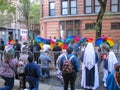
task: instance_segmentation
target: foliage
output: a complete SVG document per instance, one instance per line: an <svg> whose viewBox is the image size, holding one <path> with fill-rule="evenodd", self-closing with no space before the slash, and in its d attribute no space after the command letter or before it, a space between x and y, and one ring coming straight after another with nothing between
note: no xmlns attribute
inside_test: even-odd
<svg viewBox="0 0 120 90"><path fill-rule="evenodd" d="M39 24L40 16L40 5L38 4L32 4L32 7L31 5L29 16L33 23L35 24Z"/></svg>
<svg viewBox="0 0 120 90"><path fill-rule="evenodd" d="M31 0L20 0L20 7L19 8L22 13L22 14L24 18L24 22L26 22L26 26L29 27L29 23L32 22L32 24L39 24L40 16L40 8L39 4L33 4L29 1Z"/></svg>
<svg viewBox="0 0 120 90"><path fill-rule="evenodd" d="M12 18L13 14L15 14L15 9L16 9L14 5L11 3L14 1L10 0L9 1L5 0L0 0L0 18L1 16L0 21L0 25L2 26L6 25L7 22L13 20L13 16Z"/></svg>
<svg viewBox="0 0 120 90"><path fill-rule="evenodd" d="M28 24L29 20L29 15L30 7L31 5L30 0L20 0L20 5L19 9L23 16L25 20L26 24Z"/></svg>
<svg viewBox="0 0 120 90"><path fill-rule="evenodd" d="M3 15L4 12L9 13L15 13L15 6L13 6L11 2L13 1L10 0L9 2L6 0L0 0L0 11Z"/></svg>

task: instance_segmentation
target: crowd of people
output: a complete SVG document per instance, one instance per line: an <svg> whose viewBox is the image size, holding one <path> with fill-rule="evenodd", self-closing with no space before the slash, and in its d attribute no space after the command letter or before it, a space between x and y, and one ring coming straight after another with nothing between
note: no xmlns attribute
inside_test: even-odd
<svg viewBox="0 0 120 90"><path fill-rule="evenodd" d="M100 85L99 84L99 66L102 62L103 72L103 82L104 86L110 90L120 90L120 65L115 55L115 54L109 46L108 44L107 46L105 41L99 48L97 52L93 43L94 42L86 42L83 50L82 48L82 54L78 56L79 49L79 45L74 42L74 40L71 40L70 44L68 45L67 49L63 49L56 43L55 47L51 50L50 46L48 42L41 47L36 41L33 45L29 45L29 43L25 42L24 41L23 45L19 44L18 40L15 41L17 42L13 45L11 44L6 46L3 51L4 51L4 55L2 54L0 72L0 76L5 82L3 87L0 87L0 90L11 90L14 86L14 82L16 74L19 74L19 77L22 77L23 88L25 89L26 87L26 80L29 84L29 90L39 90L39 80L43 81L46 79L50 78L50 70L49 65L50 63L54 63L54 67L56 71L56 75L59 79L63 79L64 86L64 90L68 90L69 85L70 83L70 86L71 90L75 90L75 84L76 78L78 74L77 74L81 69L81 87L88 90L93 90L97 89ZM53 59L49 52L53 52L54 57Z"/></svg>

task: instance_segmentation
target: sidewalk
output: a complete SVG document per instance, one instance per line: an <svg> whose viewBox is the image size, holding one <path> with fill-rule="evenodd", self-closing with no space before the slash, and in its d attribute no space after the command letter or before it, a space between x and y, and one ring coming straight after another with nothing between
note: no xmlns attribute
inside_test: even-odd
<svg viewBox="0 0 120 90"><path fill-rule="evenodd" d="M39 86L39 90L63 90L63 87L50 85L51 84L46 84L40 83ZM17 80L15 80L14 86L13 90L20 90L19 85L19 81ZM0 87L2 87L4 83L4 82L0 77ZM77 90L84 90L82 89L74 89ZM70 90L70 88L68 89ZM21 88L21 90L22 90L22 89Z"/></svg>

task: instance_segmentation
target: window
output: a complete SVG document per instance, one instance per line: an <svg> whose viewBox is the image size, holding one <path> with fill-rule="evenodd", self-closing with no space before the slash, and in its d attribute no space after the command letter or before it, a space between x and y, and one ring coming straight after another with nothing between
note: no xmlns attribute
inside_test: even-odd
<svg viewBox="0 0 120 90"><path fill-rule="evenodd" d="M73 21L66 21L66 30L73 30Z"/></svg>
<svg viewBox="0 0 120 90"><path fill-rule="evenodd" d="M61 10L62 8L61 13L63 15L72 15L77 14L77 0L62 0L61 3Z"/></svg>
<svg viewBox="0 0 120 90"><path fill-rule="evenodd" d="M44 8L42 3L42 17L44 17L44 11L43 13Z"/></svg>
<svg viewBox="0 0 120 90"><path fill-rule="evenodd" d="M66 37L72 36L73 34L73 30L67 30L66 33Z"/></svg>
<svg viewBox="0 0 120 90"><path fill-rule="evenodd" d="M95 0L95 13L99 13L100 9L100 5L98 1L99 0Z"/></svg>
<svg viewBox="0 0 120 90"><path fill-rule="evenodd" d="M116 30L120 29L120 22L113 22L115 23L111 23L111 29L115 29Z"/></svg>
<svg viewBox="0 0 120 90"><path fill-rule="evenodd" d="M72 15L73 14L77 14L77 2L74 0L70 2L71 9L70 10L70 14Z"/></svg>
<svg viewBox="0 0 120 90"><path fill-rule="evenodd" d="M62 1L62 15L67 15L68 13L68 1Z"/></svg>
<svg viewBox="0 0 120 90"><path fill-rule="evenodd" d="M50 2L49 5L49 16L55 16L55 2Z"/></svg>
<svg viewBox="0 0 120 90"><path fill-rule="evenodd" d="M10 29L11 25L11 21L7 21L6 26L7 27L9 27Z"/></svg>
<svg viewBox="0 0 120 90"><path fill-rule="evenodd" d="M111 12L118 12L119 11L118 6L119 8L118 1L119 0L111 0Z"/></svg>
<svg viewBox="0 0 120 90"><path fill-rule="evenodd" d="M99 13L101 7L98 1L99 0L84 0L84 13L86 14Z"/></svg>
<svg viewBox="0 0 120 90"><path fill-rule="evenodd" d="M95 23L86 23L85 26L85 30L95 30Z"/></svg>
<svg viewBox="0 0 120 90"><path fill-rule="evenodd" d="M60 21L60 28L61 32L59 33L61 33L61 37L64 35L67 37L71 35L78 36L80 36L80 20L71 20L69 21ZM64 32L65 30L66 32L67 33Z"/></svg>
<svg viewBox="0 0 120 90"><path fill-rule="evenodd" d="M75 35L80 36L80 21L79 20L75 20L75 32L74 30L75 34Z"/></svg>
<svg viewBox="0 0 120 90"><path fill-rule="evenodd" d="M60 36L63 37L65 36L65 23L66 22L62 21L60 23Z"/></svg>
<svg viewBox="0 0 120 90"><path fill-rule="evenodd" d="M87 14L91 14L92 12L92 0L85 0L85 13Z"/></svg>

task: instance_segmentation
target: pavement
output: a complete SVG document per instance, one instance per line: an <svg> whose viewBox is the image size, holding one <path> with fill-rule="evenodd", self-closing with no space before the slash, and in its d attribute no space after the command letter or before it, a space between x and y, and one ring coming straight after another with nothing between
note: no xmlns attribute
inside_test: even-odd
<svg viewBox="0 0 120 90"><path fill-rule="evenodd" d="M55 86L53 85L40 83L39 86L39 90L63 90L63 87L59 86ZM19 88L19 80L15 80L15 81L14 85L13 90L23 90ZM2 87L4 83L4 82L0 77L0 87ZM84 90L82 89L74 89L77 90ZM26 90L28 89L23 89ZM70 88L68 89L70 90ZM28 84L27 85L28 87Z"/></svg>
<svg viewBox="0 0 120 90"><path fill-rule="evenodd" d="M47 79L43 82L40 81L39 88L39 90L63 90L63 86L60 81L56 76L56 71L57 70L53 69L53 65L50 65L50 68L52 68L50 71L51 76L50 79ZM19 80L15 80L14 86L12 90L24 90L22 89L20 89L19 86ZM4 84L4 81L0 76L0 86L1 88ZM85 90L83 89L79 88L81 89L74 89L77 90ZM28 83L26 83L27 88L28 87ZM70 90L70 89L71 88L67 89ZM27 90L27 89L23 89L25 90Z"/></svg>

